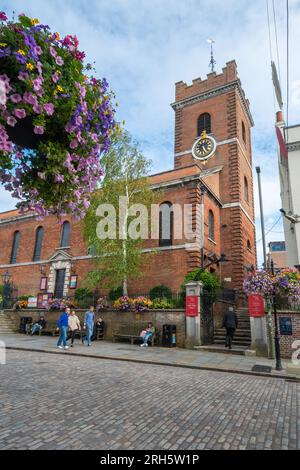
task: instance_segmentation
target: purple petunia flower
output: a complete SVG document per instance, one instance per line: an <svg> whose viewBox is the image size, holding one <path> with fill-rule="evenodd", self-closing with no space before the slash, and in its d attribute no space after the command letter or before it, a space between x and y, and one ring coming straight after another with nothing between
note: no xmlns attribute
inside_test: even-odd
<svg viewBox="0 0 300 470"><path fill-rule="evenodd" d="M60 66L64 65L64 63L63 59L59 56L57 56L56 60L56 64Z"/></svg>
<svg viewBox="0 0 300 470"><path fill-rule="evenodd" d="M64 181L64 177L65 176L56 174L55 177L54 182L59 183L64 183L65 179Z"/></svg>
<svg viewBox="0 0 300 470"><path fill-rule="evenodd" d="M53 46L50 46L50 50L49 48L51 56L55 58L57 57L57 53L55 49L54 50Z"/></svg>
<svg viewBox="0 0 300 470"><path fill-rule="evenodd" d="M10 100L14 103L16 104L21 102L22 100L22 98L20 94L14 94L10 96Z"/></svg>
<svg viewBox="0 0 300 470"><path fill-rule="evenodd" d="M73 149L77 148L78 146L78 141L75 139L73 139L70 144L70 148Z"/></svg>
<svg viewBox="0 0 300 470"><path fill-rule="evenodd" d="M6 121L9 126L14 127L16 125L17 121L14 117L11 116L7 118L7 121Z"/></svg>
<svg viewBox="0 0 300 470"><path fill-rule="evenodd" d="M26 111L23 109L15 109L14 111L14 115L19 119L24 119L26 116Z"/></svg>
<svg viewBox="0 0 300 470"><path fill-rule="evenodd" d="M42 126L35 126L34 129L34 133L37 135L43 135L44 133L44 127Z"/></svg>
<svg viewBox="0 0 300 470"><path fill-rule="evenodd" d="M44 108L48 116L52 116L54 112L54 110L55 108L53 103L46 103L48 104L44 104Z"/></svg>
<svg viewBox="0 0 300 470"><path fill-rule="evenodd" d="M34 95L30 92L26 92L23 96L23 100L27 103L33 105L31 106L35 106L38 105L38 101L35 95Z"/></svg>
<svg viewBox="0 0 300 470"><path fill-rule="evenodd" d="M34 105L33 108L33 109L36 114L41 114L43 113L43 109L41 105L37 104L38 105Z"/></svg>
<svg viewBox="0 0 300 470"><path fill-rule="evenodd" d="M21 71L20 73L19 71L18 79L22 81L25 81L29 79L29 74L27 72Z"/></svg>
<svg viewBox="0 0 300 470"><path fill-rule="evenodd" d="M43 52L41 47L39 46L35 46L35 49L34 50L37 55L41 55Z"/></svg>
<svg viewBox="0 0 300 470"><path fill-rule="evenodd" d="M59 81L60 77L61 76L57 73L59 72L55 72L52 76L52 80L55 84L56 83Z"/></svg>

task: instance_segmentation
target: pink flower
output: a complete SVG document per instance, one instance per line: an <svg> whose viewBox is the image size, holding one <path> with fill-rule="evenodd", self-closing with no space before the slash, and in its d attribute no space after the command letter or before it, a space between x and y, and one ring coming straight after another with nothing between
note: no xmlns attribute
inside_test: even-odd
<svg viewBox="0 0 300 470"><path fill-rule="evenodd" d="M57 57L57 53L55 49L54 50L53 46L50 46L50 53L52 56L52 57L56 58Z"/></svg>
<svg viewBox="0 0 300 470"><path fill-rule="evenodd" d="M41 114L43 113L43 109L41 105L37 104L38 105L34 105L33 108L33 109L36 114Z"/></svg>
<svg viewBox="0 0 300 470"><path fill-rule="evenodd" d="M6 91L5 84L4 82L0 80L0 105L5 106L7 101Z"/></svg>
<svg viewBox="0 0 300 470"><path fill-rule="evenodd" d="M11 101L14 103L20 103L22 100L22 98L20 94L14 94L10 96Z"/></svg>
<svg viewBox="0 0 300 470"><path fill-rule="evenodd" d="M38 173L38 177L41 179L46 180L46 177L45 173L39 172Z"/></svg>
<svg viewBox="0 0 300 470"><path fill-rule="evenodd" d="M85 58L85 54L84 52L76 51L75 56L76 59L82 62Z"/></svg>
<svg viewBox="0 0 300 470"><path fill-rule="evenodd" d="M83 121L81 116L77 116L75 120L77 126L80 126L81 125Z"/></svg>
<svg viewBox="0 0 300 470"><path fill-rule="evenodd" d="M48 116L52 116L54 112L54 104L50 103L46 104L44 104L44 108Z"/></svg>
<svg viewBox="0 0 300 470"><path fill-rule="evenodd" d="M73 149L77 148L78 146L78 141L75 139L73 139L70 144L70 148Z"/></svg>
<svg viewBox="0 0 300 470"><path fill-rule="evenodd" d="M23 100L27 103L33 105L31 106L35 106L38 105L38 101L35 95L34 95L30 92L26 92L23 96Z"/></svg>
<svg viewBox="0 0 300 470"><path fill-rule="evenodd" d="M37 69L40 75L42 75L43 67L42 63L41 62L37 62Z"/></svg>
<svg viewBox="0 0 300 470"><path fill-rule="evenodd" d="M11 116L7 118L7 124L12 127L14 127L16 125L17 121L14 117Z"/></svg>
<svg viewBox="0 0 300 470"><path fill-rule="evenodd" d="M27 72L21 71L18 76L18 79L22 81L25 81L29 79L29 74Z"/></svg>
<svg viewBox="0 0 300 470"><path fill-rule="evenodd" d="M41 91L42 83L43 83L43 79L40 77L34 80L33 81L33 87L35 92L37 92Z"/></svg>
<svg viewBox="0 0 300 470"><path fill-rule="evenodd" d="M5 13L6 12L1 11L3 12L0 12L0 20L3 21L7 21L7 17Z"/></svg>
<svg viewBox="0 0 300 470"><path fill-rule="evenodd" d="M70 123L68 123L65 127L66 132L71 133L75 130L75 127Z"/></svg>
<svg viewBox="0 0 300 470"><path fill-rule="evenodd" d="M59 183L63 183L64 181L64 177L65 176L61 175L56 174L55 177L54 182Z"/></svg>
<svg viewBox="0 0 300 470"><path fill-rule="evenodd" d="M44 133L44 127L42 126L35 126L34 129L34 133L38 135L43 135Z"/></svg>
<svg viewBox="0 0 300 470"><path fill-rule="evenodd" d="M56 83L59 81L60 77L60 76L56 71L52 76L52 80L55 84Z"/></svg>
<svg viewBox="0 0 300 470"><path fill-rule="evenodd" d="M56 60L56 64L60 66L64 65L64 63L63 59L59 56L57 56Z"/></svg>
<svg viewBox="0 0 300 470"><path fill-rule="evenodd" d="M41 47L40 46L36 46L35 48L35 52L37 55L41 55L42 53L43 52Z"/></svg>
<svg viewBox="0 0 300 470"><path fill-rule="evenodd" d="M26 116L26 111L23 109L15 109L14 111L14 115L19 119L24 119Z"/></svg>

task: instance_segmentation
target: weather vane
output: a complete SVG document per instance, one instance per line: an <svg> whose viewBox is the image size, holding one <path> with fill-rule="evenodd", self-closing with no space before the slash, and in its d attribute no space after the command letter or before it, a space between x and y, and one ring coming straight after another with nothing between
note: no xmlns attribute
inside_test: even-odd
<svg viewBox="0 0 300 470"><path fill-rule="evenodd" d="M210 45L211 43L211 59L209 65L210 69L211 67L211 72L214 72L214 67L215 69L216 62L214 58L213 49L213 44L216 42L212 39L207 39L207 41Z"/></svg>

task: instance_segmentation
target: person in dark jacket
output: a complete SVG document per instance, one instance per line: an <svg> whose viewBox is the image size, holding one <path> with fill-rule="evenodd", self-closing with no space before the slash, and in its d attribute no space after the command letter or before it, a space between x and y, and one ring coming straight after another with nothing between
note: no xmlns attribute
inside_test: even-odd
<svg viewBox="0 0 300 470"><path fill-rule="evenodd" d="M31 336L33 336L36 332L40 332L41 330L45 328L46 324L46 322L43 316L41 316L39 321L33 324L31 331Z"/></svg>
<svg viewBox="0 0 300 470"><path fill-rule="evenodd" d="M60 336L58 340L57 347L60 349L68 349L67 342L67 337L68 323L69 325L68 319L70 312L70 308L66 308L64 312L61 315L58 321L58 327L60 331Z"/></svg>
<svg viewBox="0 0 300 470"><path fill-rule="evenodd" d="M228 311L224 314L222 327L227 329L226 330L226 338L225 347L231 349L232 349L232 343L236 329L238 328L238 319L233 307L229 307Z"/></svg>

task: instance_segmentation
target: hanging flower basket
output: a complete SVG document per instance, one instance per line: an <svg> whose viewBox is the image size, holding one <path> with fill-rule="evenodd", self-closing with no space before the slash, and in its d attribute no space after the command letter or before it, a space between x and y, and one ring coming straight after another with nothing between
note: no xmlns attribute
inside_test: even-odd
<svg viewBox="0 0 300 470"><path fill-rule="evenodd" d="M274 275L273 275L266 271L261 270L252 275L249 275L244 281L244 290L247 295L254 293L260 294L267 299L271 300L275 294L278 301L289 303L300 302L300 273L295 269L284 269L279 271Z"/></svg>
<svg viewBox="0 0 300 470"><path fill-rule="evenodd" d="M58 33L52 33L48 26L40 24L38 20L20 14L17 22L7 20L5 13L0 13L0 183L21 202L17 205L23 210L33 210L39 215L72 213L75 219L81 219L89 205L90 193L94 190L101 175L100 156L109 149L111 137L117 128L114 118L113 95L105 79L101 80L86 75L93 70L91 65L83 66L85 54L78 49L79 44L76 36L67 36L61 39Z"/></svg>

